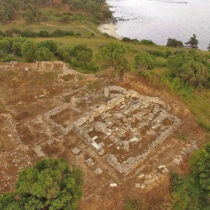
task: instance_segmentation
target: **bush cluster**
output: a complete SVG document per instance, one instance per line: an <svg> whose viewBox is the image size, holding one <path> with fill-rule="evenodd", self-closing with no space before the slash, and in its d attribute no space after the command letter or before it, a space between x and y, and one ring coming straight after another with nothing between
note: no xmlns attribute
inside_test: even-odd
<svg viewBox="0 0 210 210"><path fill-rule="evenodd" d="M81 171L75 168L69 170L69 163L62 159L45 159L38 163L33 167L20 172L17 181L15 185L15 192L9 193L8 194L0 195L0 209L9 210L15 209L16 210L21 210L38 209L42 210L46 209L53 210L58 209L56 210L69 209L76 210L79 201L82 195L82 177Z"/></svg>
<svg viewBox="0 0 210 210"><path fill-rule="evenodd" d="M194 51L190 51L188 52L184 52L170 56L168 59L168 67L170 71L170 74L171 78L178 78L185 82L194 87L209 87L210 79L210 65L208 61L208 58L201 54L201 53Z"/></svg>
<svg viewBox="0 0 210 210"><path fill-rule="evenodd" d="M28 38L43 37L56 37L73 36L81 36L81 33L75 33L72 31L66 31L58 29L53 31L54 32L49 32L45 30L40 30L39 32L35 32L28 30L23 31L13 28L15 29L8 30L4 32L0 31L0 36L5 37L24 37Z"/></svg>
<svg viewBox="0 0 210 210"><path fill-rule="evenodd" d="M204 147L195 153L190 160L191 172L188 176L185 177L174 174L172 174L172 188L173 192L172 194L174 206L173 210L180 210L191 209L196 210L205 209L207 210L209 206L209 198L210 176L209 178L210 170L210 143L207 143Z"/></svg>
<svg viewBox="0 0 210 210"><path fill-rule="evenodd" d="M139 53L137 56L136 54L135 61L135 66L139 71L146 70L152 70L156 65L156 57L146 52L143 52Z"/></svg>
<svg viewBox="0 0 210 210"><path fill-rule="evenodd" d="M92 62L93 57L93 53L91 49L83 45L78 45L70 47L58 47L57 43L51 40L48 40L37 43L33 41L29 40L25 38L10 38L0 38L0 61L6 62L13 61L24 61L28 62L41 61L49 61L57 58L70 64L74 67L78 67L87 71L88 72L94 72L98 71L98 67Z"/></svg>

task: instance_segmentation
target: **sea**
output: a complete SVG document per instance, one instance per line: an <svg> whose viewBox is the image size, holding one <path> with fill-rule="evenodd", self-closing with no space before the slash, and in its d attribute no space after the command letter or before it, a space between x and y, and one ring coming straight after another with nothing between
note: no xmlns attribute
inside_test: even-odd
<svg viewBox="0 0 210 210"><path fill-rule="evenodd" d="M184 43L188 41L193 34L196 34L199 44L199 49L207 50L207 48L210 43L210 0L107 0L114 17L116 20L116 29L118 34L122 37L127 37L140 40L144 39L151 40L160 45L166 45L168 38L174 38L183 42Z"/></svg>

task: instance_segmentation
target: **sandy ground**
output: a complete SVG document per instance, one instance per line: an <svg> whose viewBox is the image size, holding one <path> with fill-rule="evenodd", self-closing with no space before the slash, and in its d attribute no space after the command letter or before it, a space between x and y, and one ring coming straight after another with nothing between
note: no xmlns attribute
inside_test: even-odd
<svg viewBox="0 0 210 210"><path fill-rule="evenodd" d="M117 34L115 26L113 23L109 23L107 24L103 24L98 27L98 29L100 32L108 34L108 35L118 39L123 39Z"/></svg>

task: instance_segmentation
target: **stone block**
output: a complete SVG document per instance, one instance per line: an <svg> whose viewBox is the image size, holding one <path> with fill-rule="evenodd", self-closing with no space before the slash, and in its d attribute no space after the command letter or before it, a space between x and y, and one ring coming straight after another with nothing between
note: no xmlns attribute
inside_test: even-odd
<svg viewBox="0 0 210 210"><path fill-rule="evenodd" d="M99 175L103 173L103 170L100 168L98 168L94 171L96 175Z"/></svg>
<svg viewBox="0 0 210 210"><path fill-rule="evenodd" d="M81 151L79 148L75 147L72 149L71 148L71 152L75 155L78 155Z"/></svg>
<svg viewBox="0 0 210 210"><path fill-rule="evenodd" d="M111 182L110 187L117 187L118 186L117 183L112 183Z"/></svg>
<svg viewBox="0 0 210 210"><path fill-rule="evenodd" d="M93 160L93 159L90 158L86 160L85 161L87 165L88 166L92 168L93 168L95 164Z"/></svg>

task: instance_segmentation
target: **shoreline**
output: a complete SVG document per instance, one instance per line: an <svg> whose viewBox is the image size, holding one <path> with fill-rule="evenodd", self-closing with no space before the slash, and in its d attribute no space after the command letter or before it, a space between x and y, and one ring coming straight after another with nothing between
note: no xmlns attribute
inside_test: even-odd
<svg viewBox="0 0 210 210"><path fill-rule="evenodd" d="M120 34L117 34L115 25L111 22L110 23L102 24L97 27L100 32L106 34L107 34L112 37L118 39L122 40L121 39L123 38L118 35Z"/></svg>

